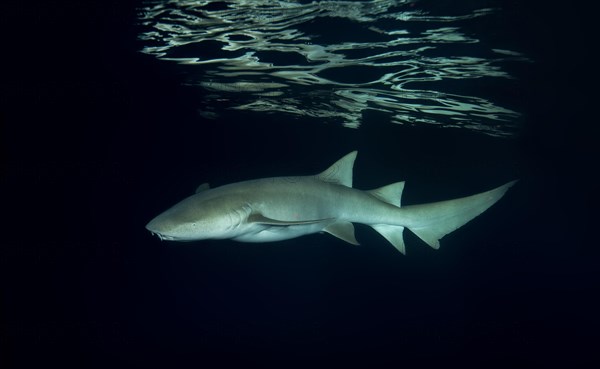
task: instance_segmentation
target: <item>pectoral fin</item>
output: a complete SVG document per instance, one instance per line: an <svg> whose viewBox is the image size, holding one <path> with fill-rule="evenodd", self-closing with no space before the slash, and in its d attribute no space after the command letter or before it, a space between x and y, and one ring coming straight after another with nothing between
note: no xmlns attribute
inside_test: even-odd
<svg viewBox="0 0 600 369"><path fill-rule="evenodd" d="M197 187L195 192L196 194L207 190L211 188L210 187L208 183L203 183Z"/></svg>
<svg viewBox="0 0 600 369"><path fill-rule="evenodd" d="M283 226L304 225L330 222L334 219L319 219L313 220L291 221L277 220L266 217L258 213L254 213L256 214L251 214L248 218L248 223L257 223L278 226Z"/></svg>

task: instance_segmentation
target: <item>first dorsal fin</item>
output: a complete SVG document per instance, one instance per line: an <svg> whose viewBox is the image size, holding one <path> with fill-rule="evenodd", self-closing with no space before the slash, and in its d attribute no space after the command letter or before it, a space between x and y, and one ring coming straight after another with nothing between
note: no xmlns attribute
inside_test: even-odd
<svg viewBox="0 0 600 369"><path fill-rule="evenodd" d="M336 162L326 170L316 176L318 179L323 181L342 185L348 187L352 187L353 179L353 166L357 155L357 151L353 151Z"/></svg>

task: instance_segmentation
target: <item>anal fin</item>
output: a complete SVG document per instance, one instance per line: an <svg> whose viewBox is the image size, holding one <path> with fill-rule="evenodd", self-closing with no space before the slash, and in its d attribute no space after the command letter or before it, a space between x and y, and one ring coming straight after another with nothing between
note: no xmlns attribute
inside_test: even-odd
<svg viewBox="0 0 600 369"><path fill-rule="evenodd" d="M380 224L376 225L371 226L385 238L399 251L403 254L406 254L405 246L403 238L403 233L404 227L400 226L396 226L384 224Z"/></svg>

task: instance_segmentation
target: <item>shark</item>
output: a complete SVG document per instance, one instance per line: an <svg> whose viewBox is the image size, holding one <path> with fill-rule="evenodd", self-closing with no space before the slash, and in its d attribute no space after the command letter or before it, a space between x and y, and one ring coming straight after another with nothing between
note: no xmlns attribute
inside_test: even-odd
<svg viewBox="0 0 600 369"><path fill-rule="evenodd" d="M513 180L491 190L466 197L431 203L403 206L401 200L405 182L398 182L370 190L353 189L353 167L358 151L353 151L341 158L327 169L317 175L266 178L243 181L212 188L206 183L199 186L194 194L184 199L151 220L145 227L153 234L166 241L194 241L210 239L230 239L243 242L268 242L285 240L316 233L328 233L350 244L358 245L353 224L358 223L370 226L402 253L407 254L403 234L407 228L434 249L438 249L442 238L481 214L503 197L507 190L518 181Z"/></svg>

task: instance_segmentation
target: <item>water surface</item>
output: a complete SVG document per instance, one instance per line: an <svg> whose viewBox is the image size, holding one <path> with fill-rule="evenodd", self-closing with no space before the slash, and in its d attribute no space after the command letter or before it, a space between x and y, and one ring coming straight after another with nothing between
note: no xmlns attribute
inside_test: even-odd
<svg viewBox="0 0 600 369"><path fill-rule="evenodd" d="M198 103L200 115L206 118L218 118L223 109L230 109L315 118L321 121L338 123L350 128L358 128L364 123L363 114L369 110L383 113L394 124L426 124L470 129L496 136L512 136L517 129L520 113L495 97L508 90L519 88L518 82L508 71L511 66L525 64L529 59L517 50L510 50L494 37L503 15L501 8L474 6L468 2L435 8L425 2L410 0L342 1L274 1L270 0L192 1L153 1L145 1L139 11L141 51L180 65L185 84L195 86L206 92Z"/></svg>

